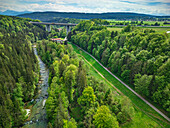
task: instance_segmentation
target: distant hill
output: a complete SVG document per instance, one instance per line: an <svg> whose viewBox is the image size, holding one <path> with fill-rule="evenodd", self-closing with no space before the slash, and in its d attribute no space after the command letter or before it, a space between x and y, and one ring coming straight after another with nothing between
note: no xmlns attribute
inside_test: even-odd
<svg viewBox="0 0 170 128"><path fill-rule="evenodd" d="M170 16L157 16L145 14L132 13L126 12L119 12L103 13L86 13L70 12L35 12L31 13L18 15L19 17L23 17L35 19L38 19L42 21L48 21L52 20L57 17L67 18L84 19L90 19L97 18L104 19L108 19L125 20L155 20L157 18L170 18Z"/></svg>
<svg viewBox="0 0 170 128"><path fill-rule="evenodd" d="M0 15L3 15L14 16L26 13L32 13L28 11L24 11L20 12L11 10L7 10L3 12L0 11Z"/></svg>

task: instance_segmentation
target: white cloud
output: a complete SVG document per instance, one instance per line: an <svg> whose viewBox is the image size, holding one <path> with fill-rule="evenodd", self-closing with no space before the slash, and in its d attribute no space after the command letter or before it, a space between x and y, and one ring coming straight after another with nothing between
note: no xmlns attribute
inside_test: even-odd
<svg viewBox="0 0 170 128"><path fill-rule="evenodd" d="M22 11L26 10L31 11L55 11L74 12L121 12L125 11L141 13L154 14L163 14L170 15L170 6L167 4L155 4L154 6L150 6L146 4L149 2L157 2L170 3L170 1L168 0L43 0L1 0L0 3L0 11L9 9L18 11ZM24 5L23 2L25 1L26 1Z"/></svg>

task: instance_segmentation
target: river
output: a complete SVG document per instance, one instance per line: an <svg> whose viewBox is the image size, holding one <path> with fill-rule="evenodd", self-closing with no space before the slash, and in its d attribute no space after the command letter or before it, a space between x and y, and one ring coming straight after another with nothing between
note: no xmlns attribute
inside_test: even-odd
<svg viewBox="0 0 170 128"><path fill-rule="evenodd" d="M24 124L23 128L47 128L47 122L45 106L46 99L48 98L48 93L47 91L49 86L48 83L49 71L38 55L37 52L36 48L34 46L34 54L38 57L40 69L40 78L39 82L37 98L33 100L36 101L35 105L34 105L30 111L31 111L27 122L25 122L25 126Z"/></svg>

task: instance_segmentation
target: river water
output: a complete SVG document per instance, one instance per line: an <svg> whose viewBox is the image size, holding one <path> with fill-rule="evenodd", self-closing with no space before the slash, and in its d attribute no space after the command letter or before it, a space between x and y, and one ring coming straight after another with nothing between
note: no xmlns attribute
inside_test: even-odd
<svg viewBox="0 0 170 128"><path fill-rule="evenodd" d="M49 71L46 67L45 65L39 57L37 53L37 51L35 47L34 48L34 52L37 57L38 57L40 69L40 78L39 82L37 98L33 100L37 102L35 104L32 108L28 119L29 119L25 124L23 127L24 128L47 128L47 122L45 106L46 99L48 98L48 93L47 91L49 86L48 83Z"/></svg>

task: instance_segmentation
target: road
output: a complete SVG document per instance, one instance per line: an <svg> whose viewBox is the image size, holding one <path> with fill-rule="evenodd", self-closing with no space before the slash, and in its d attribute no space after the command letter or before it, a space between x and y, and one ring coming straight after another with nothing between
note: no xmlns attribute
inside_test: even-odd
<svg viewBox="0 0 170 128"><path fill-rule="evenodd" d="M170 119L164 114L154 106L150 103L137 93L135 91L122 81L116 76L112 73L105 67L94 57L90 54L75 44L73 45L75 45L80 49L89 55L94 59L96 60L94 61L96 61L108 72L120 82L132 92L142 100L148 105L162 116L168 121L170 122Z"/></svg>

